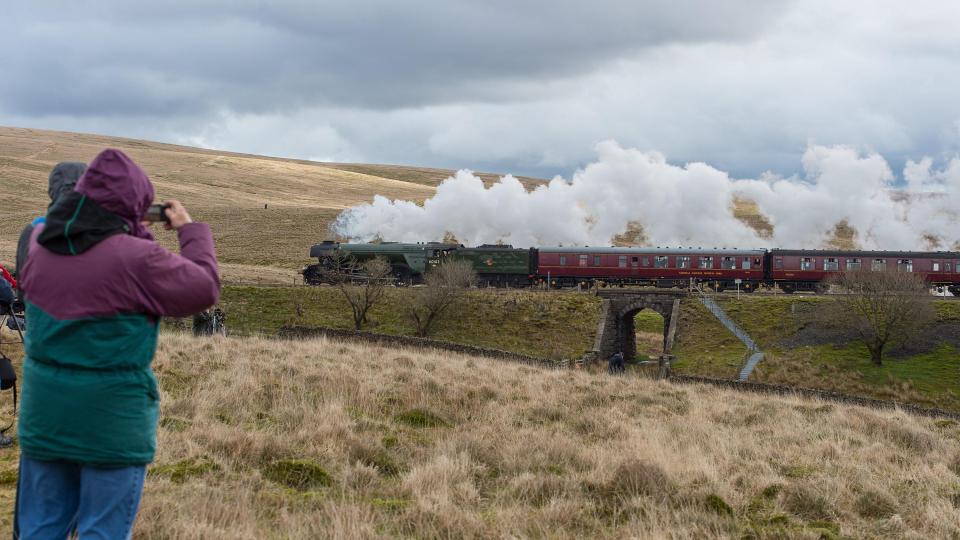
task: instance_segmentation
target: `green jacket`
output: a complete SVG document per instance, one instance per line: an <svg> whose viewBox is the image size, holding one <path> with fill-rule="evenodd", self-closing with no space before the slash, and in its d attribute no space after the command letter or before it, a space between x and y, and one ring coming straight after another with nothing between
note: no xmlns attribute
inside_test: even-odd
<svg viewBox="0 0 960 540"><path fill-rule="evenodd" d="M120 151L107 149L95 158L72 191L59 197L47 213L46 220L33 231L20 282L26 305L27 328L23 372L23 403L17 427L22 454L38 460L61 460L103 466L124 466L150 463L154 459L159 411L159 391L150 366L156 349L160 316L188 317L216 303L220 292L217 265L210 228L200 223L185 224L177 230L180 255L161 248L141 222L155 195L146 173Z"/></svg>

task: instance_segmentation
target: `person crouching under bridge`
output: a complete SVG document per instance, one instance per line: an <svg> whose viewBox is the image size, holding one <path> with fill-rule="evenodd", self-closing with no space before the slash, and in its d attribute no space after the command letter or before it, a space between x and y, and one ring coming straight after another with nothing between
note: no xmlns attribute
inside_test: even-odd
<svg viewBox="0 0 960 540"><path fill-rule="evenodd" d="M625 372L625 362L624 355L622 351L618 351L611 355L608 361L608 372L611 374L621 374Z"/></svg>

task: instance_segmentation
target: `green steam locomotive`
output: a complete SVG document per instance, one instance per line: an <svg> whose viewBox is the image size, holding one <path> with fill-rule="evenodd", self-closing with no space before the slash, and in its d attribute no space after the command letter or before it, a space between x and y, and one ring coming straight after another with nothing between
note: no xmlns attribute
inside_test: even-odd
<svg viewBox="0 0 960 540"><path fill-rule="evenodd" d="M330 241L312 246L309 257L317 259L317 263L305 267L302 271L304 283L315 285L325 283L327 274L340 261L349 258L361 263L377 257L384 258L390 265L397 284L416 284L422 282L424 275L443 262L449 260L465 260L470 262L476 273L479 286L508 286L512 287L527 286L535 276L537 260L537 249L516 249L508 245L485 245L469 248L459 244L430 242L426 243L408 243L386 242L370 244L343 244Z"/></svg>

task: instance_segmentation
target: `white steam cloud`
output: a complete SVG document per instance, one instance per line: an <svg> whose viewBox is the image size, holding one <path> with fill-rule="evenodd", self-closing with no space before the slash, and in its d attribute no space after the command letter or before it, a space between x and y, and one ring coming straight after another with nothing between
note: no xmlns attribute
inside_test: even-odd
<svg viewBox="0 0 960 540"><path fill-rule="evenodd" d="M597 145L598 159L566 180L560 177L530 191L509 174L488 188L467 169L444 181L423 205L376 196L372 203L359 205L342 212L332 226L334 232L355 241L383 240L412 242L440 240L451 235L463 244L504 243L520 247L560 245L609 245L617 236L641 225L644 244L665 246L822 248L833 239L838 226L855 231L854 244L862 249L952 249L960 240L960 158L954 158L941 170L933 170L931 158L908 162L903 173L906 187L897 188L889 165L879 154L862 155L850 147L811 146L802 157L804 176L785 178L768 173L757 179L731 179L728 174L701 162L680 166L669 164L663 154L624 148L609 140ZM761 215L761 226L750 226L733 214L734 199L754 201Z"/></svg>

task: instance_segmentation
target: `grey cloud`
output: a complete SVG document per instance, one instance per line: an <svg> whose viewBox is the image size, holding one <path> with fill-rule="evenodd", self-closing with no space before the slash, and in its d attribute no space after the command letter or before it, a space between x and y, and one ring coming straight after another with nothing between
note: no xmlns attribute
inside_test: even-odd
<svg viewBox="0 0 960 540"><path fill-rule="evenodd" d="M738 41L756 36L789 5L789 1L747 0L720 3L707 0L664 0L642 3L626 0L582 1L452 1L232 2L208 0L188 3L90 2L26 3L11 5L0 46L19 54L0 56L0 106L9 113L94 115L194 113L227 109L237 112L292 111L309 104L384 109L455 102L533 99L544 81L573 77L648 47L677 42Z"/></svg>
<svg viewBox="0 0 960 540"><path fill-rule="evenodd" d="M115 134L270 155L349 161L387 162L550 176L569 173L594 159L595 143L613 138L626 147L662 151L673 162L705 161L738 177L756 177L767 169L787 176L799 172L800 156L809 144L843 144L883 154L897 172L907 160L929 155L939 164L960 153L960 52L955 29L960 22L960 6L933 0L917 0L907 12L897 0L773 2L542 2L333 2L318 8L315 2L82 2L11 4L0 21L0 124Z"/></svg>

